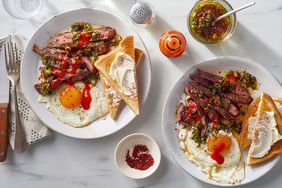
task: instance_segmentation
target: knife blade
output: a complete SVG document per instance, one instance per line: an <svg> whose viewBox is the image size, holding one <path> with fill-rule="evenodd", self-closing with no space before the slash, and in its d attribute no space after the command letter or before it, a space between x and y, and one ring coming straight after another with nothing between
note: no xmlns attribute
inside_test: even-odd
<svg viewBox="0 0 282 188"><path fill-rule="evenodd" d="M7 76L5 63L4 60L3 45L5 41L10 40L10 36L8 39L7 38L0 41L0 162L2 162L6 160L7 156L8 134L8 119L9 101L9 84L10 84L9 80Z"/></svg>

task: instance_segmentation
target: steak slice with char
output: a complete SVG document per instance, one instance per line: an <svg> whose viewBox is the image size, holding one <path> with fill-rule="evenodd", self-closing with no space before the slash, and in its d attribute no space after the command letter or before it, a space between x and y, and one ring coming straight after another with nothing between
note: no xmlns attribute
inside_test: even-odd
<svg viewBox="0 0 282 188"><path fill-rule="evenodd" d="M219 81L223 80L223 77L207 72L200 70L202 69L197 69L197 72L196 73L201 77L204 79L206 79L214 83L221 82Z"/></svg>
<svg viewBox="0 0 282 188"><path fill-rule="evenodd" d="M230 99L226 97L221 95L220 97L221 105L222 107L228 111L231 115L235 116L239 115L240 111L239 107L236 105L232 103Z"/></svg>
<svg viewBox="0 0 282 188"><path fill-rule="evenodd" d="M76 48L87 47L94 48L101 43L98 41L108 41L113 40L116 35L116 30L110 27L103 27L90 32L85 32L85 34L89 34L91 36L95 35L96 36L91 38L89 43L87 43L83 44L79 43L79 39L74 40L74 38L80 33L75 32L71 32L69 31L58 33L50 38L47 45L48 48L57 48L64 49L68 46L72 48Z"/></svg>
<svg viewBox="0 0 282 188"><path fill-rule="evenodd" d="M214 109L225 119L229 120L233 120L234 118L230 113L223 108L219 106L213 106Z"/></svg>
<svg viewBox="0 0 282 188"><path fill-rule="evenodd" d="M207 87L210 87L212 84L212 82L199 76L198 74L194 73L192 74L190 74L190 78L194 81L199 83Z"/></svg>
<svg viewBox="0 0 282 188"><path fill-rule="evenodd" d="M219 115L216 110L210 108L208 111L208 117L211 123L212 122L219 122Z"/></svg>
<svg viewBox="0 0 282 188"><path fill-rule="evenodd" d="M248 91L243 87L237 84L232 88L231 92L239 95L243 95L251 97Z"/></svg>
<svg viewBox="0 0 282 188"><path fill-rule="evenodd" d="M251 103L253 99L252 98L249 94L249 96L244 95L240 95L230 92L228 93L222 93L222 95L228 98L235 103L240 103L247 104Z"/></svg>

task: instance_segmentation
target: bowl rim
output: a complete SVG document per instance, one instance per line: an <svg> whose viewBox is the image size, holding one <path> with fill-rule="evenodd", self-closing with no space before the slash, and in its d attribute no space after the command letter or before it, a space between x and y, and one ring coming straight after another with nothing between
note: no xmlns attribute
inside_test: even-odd
<svg viewBox="0 0 282 188"><path fill-rule="evenodd" d="M150 176L155 172L156 172L160 164L162 158L160 148L157 142L150 136L146 134L142 133L133 133L126 136L119 141L115 148L114 155L114 160L116 165L120 172L126 176L133 179L142 179L146 178ZM122 144L124 144L129 138L136 137L136 136L140 136L144 138L144 140L150 140L151 142L156 148L157 149L156 154L160 156L156 162L156 158L154 158L154 164L151 166L155 168L149 173L144 173L144 176L136 177L130 175L121 170L120 166L118 165L117 158L118 155L120 155L122 154L118 152ZM148 169L143 171L144 172L146 172L149 168ZM150 153L151 155L153 154L151 153Z"/></svg>
<svg viewBox="0 0 282 188"><path fill-rule="evenodd" d="M90 8L76 8L78 9L73 9L58 13L52 16L41 24L32 34L25 48L24 53L22 57L22 61L24 60L27 52L26 51L27 47L29 47L31 41L34 36L43 27L47 24L54 19L59 16L65 15L73 12L82 11L96 11L105 13L115 17L122 22L137 35L144 48L147 59L148 57L148 62L150 78L152 75L152 68L151 59L148 50L147 46L146 46L144 41L139 33L130 23L119 16L111 13L111 12L102 9ZM136 114L130 121L129 121L123 126L113 132L110 132L106 134L99 136L93 136L83 137L60 132L54 129L50 126L48 126L48 123L42 120L42 119L37 113L33 106L31 104L31 99L25 95L27 92L23 86L23 79L20 79L19 83L23 93L30 107L35 113L40 120L41 121L46 124L47 127L51 130L62 135L72 138L81 139L96 139L103 138L116 133L124 128L134 120L137 116ZM145 95L143 101L140 106L140 110L142 109L143 105L145 105L150 95L152 83L152 79L151 77L148 81L148 91ZM24 63L21 63L20 72L20 76L24 75L23 70Z"/></svg>
<svg viewBox="0 0 282 188"><path fill-rule="evenodd" d="M229 11L233 10L233 8L231 4L225 0L198 0L193 6L191 10L188 13L186 17L186 25L188 29L189 32L194 39L199 42L203 44L212 46L220 44L226 41L232 36L236 29L237 25L237 18L236 13L230 15L234 20L232 25L231 23L231 28L227 35L221 40L217 42L209 42L202 40L195 36L192 30L191 31L190 22L190 18L191 14L195 7L201 3L206 2L216 2L220 4L226 8Z"/></svg>
<svg viewBox="0 0 282 188"><path fill-rule="evenodd" d="M186 74L190 69L199 65L210 61L214 61L220 59L229 59L234 60L243 61L250 64L254 64L261 69L267 70L269 72L265 67L253 60L236 56L220 56L216 57L213 57L202 60L201 62L196 64L192 66L181 74L181 76L177 78L177 79L173 85L170 89L167 96L166 97L164 103L163 103L161 120L162 132L164 143L169 153L177 167L182 170L185 174L189 175L197 180L202 182L208 185L211 185L221 187L235 187L244 186L248 184L250 184L256 181L265 175L273 169L277 164L280 160L280 156L278 155L272 158L275 160L271 165L270 169L267 170L263 172L263 174L259 177L253 180L247 182L241 183L231 184L221 183L214 181L213 180L209 181L204 180L189 172L183 167L177 158L177 157L173 152L171 147L168 141L168 138L166 133L164 123L165 125L164 117L167 105L170 97L170 93L172 92L175 87L175 86ZM194 166L198 168L196 165Z"/></svg>

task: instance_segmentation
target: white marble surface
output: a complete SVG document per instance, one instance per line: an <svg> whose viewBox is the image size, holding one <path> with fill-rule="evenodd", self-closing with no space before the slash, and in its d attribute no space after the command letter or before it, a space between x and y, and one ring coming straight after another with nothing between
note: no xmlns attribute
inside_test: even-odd
<svg viewBox="0 0 282 188"><path fill-rule="evenodd" d="M263 0L256 0L256 6L238 14L239 23L236 32L233 37L221 45L207 47L193 40L186 27L186 15L196 0L150 0L157 14L156 23L148 29L136 28L141 35L150 53L152 62L152 84L150 96L140 115L124 129L111 136L95 140L77 140L56 134L32 146L24 154L16 154L9 150L9 159L4 163L0 164L0 187L40 187L44 188L57 187L141 187L196 187L213 187L197 180L186 174L180 169L176 165L165 147L161 132L161 115L163 103L170 89L178 78L192 65L211 57L232 55L244 57L258 62L275 72L277 76L281 75L282 81L282 25L281 21L282 15L282 0L267 1ZM159 170L152 176L143 180L132 180L122 175L115 166L113 158L115 145L125 136L135 132L140 132L148 134L155 138L159 144L162 152L162 160ZM86 7L107 10L128 20L129 7L134 2L130 0L65 0L55 1L47 0L45 7L40 14L29 20L17 20L10 17L0 4L0 38L11 33L18 34L26 45L32 34L40 25L54 14L81 7ZM184 33L188 42L186 54L175 60L164 57L158 49L158 40L162 32L171 29L175 29ZM281 187L282 181L282 160L268 174L255 182L243 187ZM235 7L248 1L240 0L228 0Z"/></svg>

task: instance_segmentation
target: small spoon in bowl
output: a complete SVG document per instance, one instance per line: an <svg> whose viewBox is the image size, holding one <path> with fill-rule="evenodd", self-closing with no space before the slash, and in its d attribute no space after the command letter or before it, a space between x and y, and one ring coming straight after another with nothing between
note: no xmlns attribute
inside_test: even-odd
<svg viewBox="0 0 282 188"><path fill-rule="evenodd" d="M247 4L237 8L224 14L220 16L214 21L213 21L212 25L213 25L220 20L230 15L242 10L252 6L255 5L255 2L253 1Z"/></svg>

